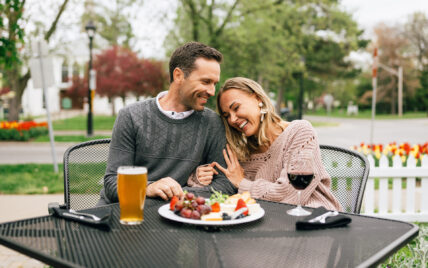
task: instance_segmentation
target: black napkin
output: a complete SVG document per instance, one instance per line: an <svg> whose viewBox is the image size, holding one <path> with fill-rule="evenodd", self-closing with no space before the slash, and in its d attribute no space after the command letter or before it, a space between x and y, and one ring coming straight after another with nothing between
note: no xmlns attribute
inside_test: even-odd
<svg viewBox="0 0 428 268"><path fill-rule="evenodd" d="M345 226L351 222L351 218L345 215L340 214L336 216L330 216L326 218L325 223L320 223L319 221L313 222L309 222L309 220L313 219L329 211L324 207L321 206L313 210L312 214L306 217L302 220L296 222L296 229L299 230L308 230L328 228L339 227Z"/></svg>
<svg viewBox="0 0 428 268"><path fill-rule="evenodd" d="M99 229L108 231L110 229L111 207L101 208L90 212L90 214L94 215L100 218L100 220L95 220L92 218L85 216L78 215L74 214L68 210L63 208L57 207L49 207L50 213L55 216L65 219L74 221L88 225Z"/></svg>

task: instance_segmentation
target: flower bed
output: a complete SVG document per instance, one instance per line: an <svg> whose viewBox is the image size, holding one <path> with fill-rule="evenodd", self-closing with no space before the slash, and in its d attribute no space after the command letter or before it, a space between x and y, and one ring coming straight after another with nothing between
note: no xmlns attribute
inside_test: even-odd
<svg viewBox="0 0 428 268"><path fill-rule="evenodd" d="M397 145L395 141L384 146L383 144L366 144L362 143L358 146L353 146L350 148L366 155L372 155L374 159L377 167L380 159L384 154L389 160L389 166L392 166L392 159L395 155L399 155L403 163L403 166L406 166L408 157L411 155L417 160L417 166L420 166L421 160L424 155L428 154L428 141L424 144L417 144L411 145L408 143L402 143Z"/></svg>
<svg viewBox="0 0 428 268"><path fill-rule="evenodd" d="M45 122L38 123L33 121L15 122L17 121L6 122L8 121L2 121L0 124L0 140L28 141L30 139L38 136L45 135L48 133L47 123Z"/></svg>

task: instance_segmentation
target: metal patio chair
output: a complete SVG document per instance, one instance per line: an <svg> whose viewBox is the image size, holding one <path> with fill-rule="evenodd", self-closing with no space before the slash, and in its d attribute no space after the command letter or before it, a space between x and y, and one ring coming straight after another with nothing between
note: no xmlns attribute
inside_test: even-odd
<svg viewBox="0 0 428 268"><path fill-rule="evenodd" d="M334 146L326 145L320 145L322 162L332 180L331 190L334 195L342 206L345 212L360 213L364 192L369 173L370 166L366 157L358 152Z"/></svg>
<svg viewBox="0 0 428 268"><path fill-rule="evenodd" d="M65 203L64 206L69 209L79 210L94 207L97 203L100 197L100 191L103 186L103 180L105 173L109 153L110 139L99 139L78 144L68 148L64 154L64 199Z"/></svg>

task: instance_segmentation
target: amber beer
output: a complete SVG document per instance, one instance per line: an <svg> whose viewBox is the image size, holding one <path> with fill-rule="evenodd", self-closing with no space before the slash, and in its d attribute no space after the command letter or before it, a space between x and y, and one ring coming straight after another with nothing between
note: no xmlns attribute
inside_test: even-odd
<svg viewBox="0 0 428 268"><path fill-rule="evenodd" d="M123 166L118 168L118 194L120 209L120 223L128 225L140 224L144 219L143 213L144 211L144 203L146 195L147 179L147 168L143 167L129 166Z"/></svg>

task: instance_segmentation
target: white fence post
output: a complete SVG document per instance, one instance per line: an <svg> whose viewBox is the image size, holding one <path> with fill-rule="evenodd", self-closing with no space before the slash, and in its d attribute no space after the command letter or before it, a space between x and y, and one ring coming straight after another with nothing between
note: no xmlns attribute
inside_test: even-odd
<svg viewBox="0 0 428 268"><path fill-rule="evenodd" d="M421 212L427 214L428 214L428 173L426 176L421 178L421 185L422 195L421 200L422 198L421 208ZM428 155L424 155L422 159L421 160L421 167L423 167L428 168Z"/></svg>
<svg viewBox="0 0 428 268"><path fill-rule="evenodd" d="M364 208L365 214L373 214L374 212L374 204L375 200L374 195L374 179L370 177L369 177L366 184L365 195L364 193L365 206ZM372 155L368 155L367 157L369 161L370 165L370 169L372 169L375 167L375 163L374 159Z"/></svg>
<svg viewBox="0 0 428 268"><path fill-rule="evenodd" d="M394 178L393 179L393 205L392 210L394 214L397 214L402 213L402 178L400 177L396 177ZM402 161L400 156L396 154L393 158L393 168L402 168Z"/></svg>
<svg viewBox="0 0 428 268"><path fill-rule="evenodd" d="M379 213L382 214L386 214L388 211L388 178L382 177L380 178L379 179ZM389 167L389 162L386 156L382 155L379 161L379 167L381 168L385 168Z"/></svg>
<svg viewBox="0 0 428 268"><path fill-rule="evenodd" d="M406 189L406 213L415 213L415 194L416 182L415 177L409 177L407 178ZM412 154L408 157L407 164L407 168L415 168L416 166L416 161Z"/></svg>

